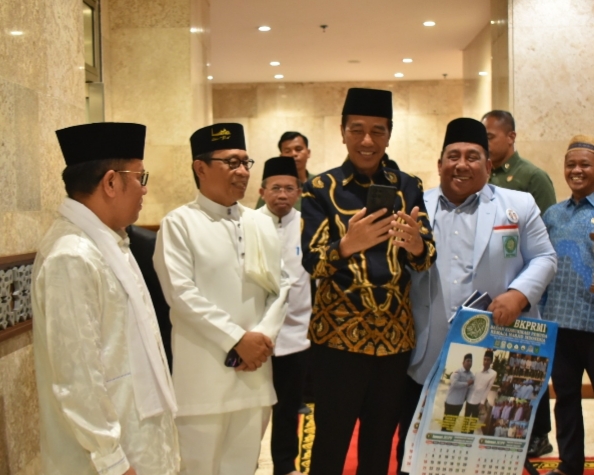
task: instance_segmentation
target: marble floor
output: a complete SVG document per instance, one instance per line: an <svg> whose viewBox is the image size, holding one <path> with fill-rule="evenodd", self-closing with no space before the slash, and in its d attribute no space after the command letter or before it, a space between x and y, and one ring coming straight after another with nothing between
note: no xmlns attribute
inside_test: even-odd
<svg viewBox="0 0 594 475"><path fill-rule="evenodd" d="M584 399L582 402L585 418L586 436L586 455L589 457L594 457L594 399ZM255 475L272 475L273 471L270 453L270 424L262 441L262 448L259 463L259 467ZM554 452L546 456L558 456L558 449L554 435L555 431L555 422L554 415L551 414L553 429L551 433L550 440L554 448ZM554 400L551 400L551 406L554 407Z"/></svg>

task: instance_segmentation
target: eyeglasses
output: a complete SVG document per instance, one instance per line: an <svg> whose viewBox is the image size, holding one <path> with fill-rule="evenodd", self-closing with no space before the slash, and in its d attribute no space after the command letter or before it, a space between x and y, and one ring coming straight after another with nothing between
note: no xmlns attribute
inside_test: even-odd
<svg viewBox="0 0 594 475"><path fill-rule="evenodd" d="M141 171L143 172L138 171L118 170L116 170L116 172L121 173L128 173L139 174L140 176L140 180L141 186L146 186L148 181L149 176L149 172L147 171Z"/></svg>
<svg viewBox="0 0 594 475"><path fill-rule="evenodd" d="M245 160L241 160L237 158L228 158L224 159L216 158L211 158L212 161L221 161L227 164L231 170L237 169L242 165L247 171L255 164L254 160L250 159Z"/></svg>
<svg viewBox="0 0 594 475"><path fill-rule="evenodd" d="M291 186L282 186L276 185L269 188L270 192L276 195L280 194L283 190L287 195L295 194L298 190L298 188Z"/></svg>

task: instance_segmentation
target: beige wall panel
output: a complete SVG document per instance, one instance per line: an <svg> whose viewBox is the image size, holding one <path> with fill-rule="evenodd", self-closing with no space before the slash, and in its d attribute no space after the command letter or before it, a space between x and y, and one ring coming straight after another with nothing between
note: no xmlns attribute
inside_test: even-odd
<svg viewBox="0 0 594 475"><path fill-rule="evenodd" d="M174 145L186 142L191 134L191 106L190 66L190 33L188 29L135 28L111 30L112 88L111 89L113 114L114 121L141 122L147 126L147 144L163 144Z"/></svg>
<svg viewBox="0 0 594 475"><path fill-rule="evenodd" d="M110 28L113 30L123 28L153 28L155 27L166 28L190 27L190 16L191 0L110 0Z"/></svg>

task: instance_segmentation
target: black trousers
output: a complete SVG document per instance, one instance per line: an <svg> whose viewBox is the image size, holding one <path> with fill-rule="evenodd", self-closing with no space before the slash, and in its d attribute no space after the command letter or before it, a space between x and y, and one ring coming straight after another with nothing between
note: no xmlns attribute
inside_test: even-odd
<svg viewBox="0 0 594 475"><path fill-rule="evenodd" d="M552 373L553 386L556 394L555 412L556 428L556 433L561 462L558 469L567 475L583 475L585 452L584 439L584 423L581 402L581 391L584 369L589 376L591 384L594 380L594 333L560 328L559 327Z"/></svg>
<svg viewBox="0 0 594 475"><path fill-rule="evenodd" d="M446 401L444 404L444 414L442 422L442 431L452 432L456 422L457 418L462 410L463 404L456 405L448 404Z"/></svg>
<svg viewBox="0 0 594 475"><path fill-rule="evenodd" d="M549 391L547 387L537 407L531 438L536 437L542 437L548 434L551 430L550 399Z"/></svg>
<svg viewBox="0 0 594 475"><path fill-rule="evenodd" d="M278 401L272 408L271 452L273 464L273 475L285 475L296 470L295 461L298 454L298 413L302 400L307 364L307 350L299 352L272 358L273 374L273 382Z"/></svg>
<svg viewBox="0 0 594 475"><path fill-rule="evenodd" d="M314 417L316 428L309 475L342 475L346 456L356 422L359 418L358 459L357 475L387 475L393 438L399 420L406 391L406 372L410 357L410 352L387 356L372 356L328 348L320 345L312 345L315 404Z"/></svg>
<svg viewBox="0 0 594 475"><path fill-rule="evenodd" d="M423 386L415 381L408 375L406 378L406 394L399 422L398 433L398 441L396 453L398 475L402 474L401 468L404 458L405 440L417 407L421 394Z"/></svg>

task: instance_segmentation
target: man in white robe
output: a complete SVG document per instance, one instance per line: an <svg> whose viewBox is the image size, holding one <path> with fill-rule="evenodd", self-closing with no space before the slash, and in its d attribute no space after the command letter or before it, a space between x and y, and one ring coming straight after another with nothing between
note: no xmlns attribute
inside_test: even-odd
<svg viewBox="0 0 594 475"><path fill-rule="evenodd" d="M298 412L301 406L307 366L307 351L310 345L307 335L311 314L311 278L302 266L301 237L301 213L293 207L300 197L301 190L296 162L293 157L283 156L269 159L265 164L260 194L265 205L257 210L272 219L282 246L282 256L284 269L290 277L291 286L289 294L287 315L278 337L272 359L274 387L279 401L273 407L272 417L271 450L273 465L273 475L303 475L296 470L295 461L299 451L298 430Z"/></svg>
<svg viewBox="0 0 594 475"><path fill-rule="evenodd" d="M281 249L275 228L269 217L238 204L245 194L252 162L247 156L242 125L225 123L199 129L191 137L194 176L201 192L196 200L169 213L162 221L155 250L154 263L167 301L171 308L174 387L179 405L178 426L182 459L182 473L194 475L253 475L256 468L262 434L270 416L270 407L276 402L270 359L276 338L285 317L289 280L281 276Z"/></svg>
<svg viewBox="0 0 594 475"><path fill-rule="evenodd" d="M143 167L145 127L137 124L95 123L58 130L57 134L67 166L62 175L68 196L59 209L60 214L39 245L32 276L33 340L37 384L40 408L42 469L45 475L173 475L179 470L179 452L174 417L176 405L155 313L144 280L128 247L128 239L123 229L138 219L149 173Z"/></svg>

